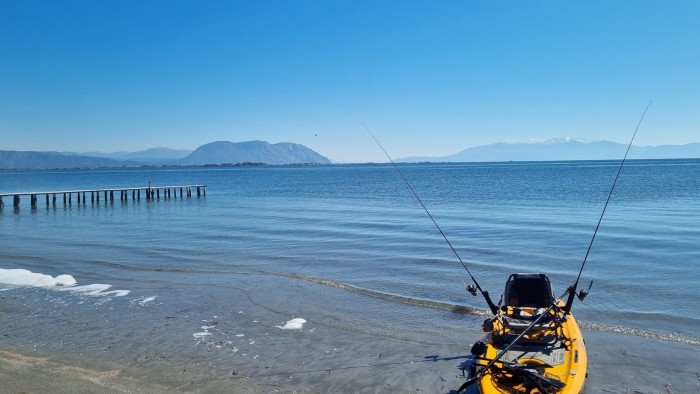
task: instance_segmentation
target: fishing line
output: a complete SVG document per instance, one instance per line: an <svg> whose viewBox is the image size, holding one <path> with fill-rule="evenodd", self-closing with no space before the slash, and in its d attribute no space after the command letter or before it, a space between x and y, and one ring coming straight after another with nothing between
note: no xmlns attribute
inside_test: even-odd
<svg viewBox="0 0 700 394"><path fill-rule="evenodd" d="M404 175L403 173L376 137L364 123L361 124L374 140L389 160L393 167L406 184L423 209L427 214L437 229L452 251L467 272L476 287L485 298L492 312L496 315L497 309L489 297L487 292L482 289L452 244L428 209L411 184ZM471 294L476 295L476 292L468 287L467 289Z"/></svg>
<svg viewBox="0 0 700 394"><path fill-rule="evenodd" d="M605 201L605 205L603 207L603 212L600 213L600 217L593 233L593 237L591 237L591 241L588 245L581 267L578 272L578 276L576 276L576 280L573 285L571 285L570 301L567 301L565 311L568 313L571 308L571 302L573 302L573 297L576 292L576 288L583 272L583 267L585 267L588 260L588 256L591 252L591 248L593 247L593 241L595 241L595 237L598 233L598 229L600 229L600 225L603 221L603 216L604 216L611 198L621 172L631 148L640 126L649 108L654 101L651 100L640 117L629 144L627 145L627 149L618 169L609 192L608 197Z"/></svg>

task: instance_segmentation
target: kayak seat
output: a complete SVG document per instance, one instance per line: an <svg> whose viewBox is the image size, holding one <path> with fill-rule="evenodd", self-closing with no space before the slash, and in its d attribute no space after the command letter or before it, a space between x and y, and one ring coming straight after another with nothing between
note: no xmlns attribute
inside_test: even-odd
<svg viewBox="0 0 700 394"><path fill-rule="evenodd" d="M546 275L541 273L516 273L510 275L505 287L504 298L507 306L521 308L548 308L554 301L554 297L550 281Z"/></svg>

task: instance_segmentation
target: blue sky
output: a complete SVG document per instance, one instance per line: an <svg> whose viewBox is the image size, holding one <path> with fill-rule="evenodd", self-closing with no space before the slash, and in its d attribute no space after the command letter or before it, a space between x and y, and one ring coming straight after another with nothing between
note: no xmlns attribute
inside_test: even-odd
<svg viewBox="0 0 700 394"><path fill-rule="evenodd" d="M133 151L160 146L188 149L216 140L302 143L337 162L387 161L361 124L367 124L393 157L446 155L480 144L570 137L627 142L647 102L655 100L635 141L639 145L681 144L700 140L700 2L694 1L385 1L0 1L0 150Z"/></svg>

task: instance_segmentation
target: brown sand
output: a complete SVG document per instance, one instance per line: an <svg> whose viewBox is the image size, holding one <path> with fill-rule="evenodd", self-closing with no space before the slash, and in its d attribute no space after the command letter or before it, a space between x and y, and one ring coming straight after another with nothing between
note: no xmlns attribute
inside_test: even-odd
<svg viewBox="0 0 700 394"><path fill-rule="evenodd" d="M460 369L468 354L471 344L481 336L473 319L455 314L454 320L464 331L435 332L411 341L410 330L418 315L432 312L421 307L403 306L312 284L290 287L291 292L278 295L286 286L277 286L277 294L246 276L249 287L206 287L202 292L192 287L181 297L164 288L158 292L160 299L143 305L120 298L105 303L100 297L68 299L62 294L17 289L0 294L0 393L131 393L187 392L192 393L451 393L464 382ZM587 393L662 394L700 393L700 346L601 331L584 330L590 360ZM338 304L324 303L336 294L348 298L339 305L354 305L361 310L383 311L378 321L389 318L402 322L396 312L408 318L396 333L371 326L378 323L370 318L351 324L334 324L346 311L331 314ZM283 330L276 327L293 317L289 312L296 305L307 322L301 330ZM209 335L198 338L192 334L203 330L206 326ZM37 294L42 297L39 302L28 300ZM293 298L296 293L304 302Z"/></svg>
<svg viewBox="0 0 700 394"><path fill-rule="evenodd" d="M458 368L466 353L464 349L415 344L329 329L318 329L323 332L310 343L300 343L300 347L292 347L253 373L238 373L234 364L227 367L204 362L184 366L161 359L151 363L146 369L87 359L78 360L37 354L33 351L17 349L0 349L0 393L64 392L135 393L187 392L202 393L234 392L239 393L310 392L398 392L405 393L426 392L449 393L463 383ZM587 393L700 393L700 351L698 347L611 333L586 332L590 360ZM330 344L341 351L327 353L318 351ZM314 353L321 356L312 359L307 356ZM299 353L307 349L309 354Z"/></svg>

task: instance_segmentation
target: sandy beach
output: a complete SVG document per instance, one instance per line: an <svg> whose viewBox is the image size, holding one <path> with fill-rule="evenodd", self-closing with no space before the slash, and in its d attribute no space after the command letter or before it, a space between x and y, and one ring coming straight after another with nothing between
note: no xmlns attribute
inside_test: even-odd
<svg viewBox="0 0 700 394"><path fill-rule="evenodd" d="M323 314L310 304L305 305L306 323L299 329L288 330L277 324L289 319L289 315L270 307L273 301L247 290L244 298L227 291L237 301L235 307L208 318L197 314L196 305L200 300L175 302L179 313L155 300L138 307L119 309L119 299L94 301L103 313L98 320L83 311L97 306L82 304L67 306L53 299L40 308L26 301L27 292L47 290L16 289L3 292L0 313L3 322L0 337L0 393L43 392L110 392L277 393L324 393L329 392L398 393L451 393L464 382L459 366L465 361L471 345L480 335L477 326L465 328L463 345L456 342L413 341L342 328L325 319L310 317ZM700 347L622 334L585 330L589 355L588 393L700 393ZM381 302L362 295L351 295L368 303ZM322 291L343 294L342 290L319 287ZM312 295L298 289L294 291L300 298ZM313 290L319 285L304 284Z"/></svg>
<svg viewBox="0 0 700 394"><path fill-rule="evenodd" d="M29 349L11 349L4 347L0 352L0 378L3 382L1 393L77 392L130 393L187 392L203 393L226 392L251 393L300 392L318 393L329 392L421 392L450 393L462 383L457 367L463 359L458 349L437 349L426 346L360 336L339 332L331 332L323 342L343 347L343 360L351 360L345 365L333 362L328 356L296 364L287 353L283 353L267 366L249 374L240 374L235 371L241 365L212 365L203 361L183 364L157 359L137 365L121 365L102 360L71 359L54 355L44 355ZM587 332L592 361L589 366L588 393L687 393L700 392L700 376L697 363L700 353L698 349L638 338Z"/></svg>

